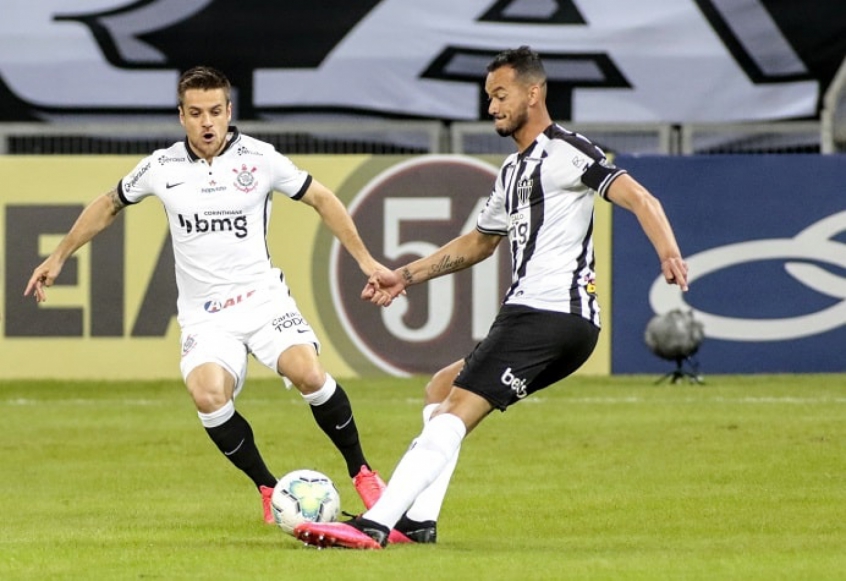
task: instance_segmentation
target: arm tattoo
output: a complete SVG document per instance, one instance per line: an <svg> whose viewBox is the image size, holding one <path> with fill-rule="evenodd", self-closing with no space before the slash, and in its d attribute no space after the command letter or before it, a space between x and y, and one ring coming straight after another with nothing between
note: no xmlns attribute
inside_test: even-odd
<svg viewBox="0 0 846 581"><path fill-rule="evenodd" d="M464 268L465 258L463 257L458 257L454 258L446 254L439 262L431 267L429 271L432 276L437 276L457 271Z"/></svg>
<svg viewBox="0 0 846 581"><path fill-rule="evenodd" d="M411 273L407 267L403 267L401 271L401 275L406 286L411 286L414 282L413 277Z"/></svg>
<svg viewBox="0 0 846 581"><path fill-rule="evenodd" d="M112 189L107 195L112 204L112 211L113 215L117 215L126 205L118 194L116 189Z"/></svg>

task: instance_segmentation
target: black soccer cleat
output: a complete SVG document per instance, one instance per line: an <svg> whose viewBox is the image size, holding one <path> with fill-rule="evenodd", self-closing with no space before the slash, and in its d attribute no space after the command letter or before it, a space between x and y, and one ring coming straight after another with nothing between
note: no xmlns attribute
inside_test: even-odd
<svg viewBox="0 0 846 581"><path fill-rule="evenodd" d="M437 537L437 522L430 520L421 522L410 519L404 514L394 527L395 530L401 533L411 541L415 543L436 543Z"/></svg>

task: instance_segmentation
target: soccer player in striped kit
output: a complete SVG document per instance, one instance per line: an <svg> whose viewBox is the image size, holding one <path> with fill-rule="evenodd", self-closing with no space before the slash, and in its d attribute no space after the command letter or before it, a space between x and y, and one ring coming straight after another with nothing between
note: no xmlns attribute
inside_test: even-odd
<svg viewBox="0 0 846 581"><path fill-rule="evenodd" d="M687 291L687 268L660 202L624 170L611 165L602 151L586 138L553 123L546 106L546 75L538 54L525 46L498 54L488 66L485 87L496 132L514 139L518 151L505 160L474 230L456 238L431 254L387 274L382 272L372 275L361 296L385 307L408 286L467 268L489 257L502 240L507 240L512 259L512 283L488 334L466 358L439 371L427 387L423 429L398 464L381 498L366 513L344 523L306 523L295 529L295 535L310 545L378 549L390 542L435 542L438 515L465 436L495 409L503 411L528 396L572 374L588 359L596 344L599 331L599 308L596 300L593 243L594 195L634 212L656 251L665 280Z"/></svg>

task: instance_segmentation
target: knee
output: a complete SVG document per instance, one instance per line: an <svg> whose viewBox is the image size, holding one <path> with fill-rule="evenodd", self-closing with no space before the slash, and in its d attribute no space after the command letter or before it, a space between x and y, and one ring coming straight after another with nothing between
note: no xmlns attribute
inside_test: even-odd
<svg viewBox="0 0 846 581"><path fill-rule="evenodd" d="M204 365L193 370L186 379L185 384L190 395L193 400L198 411L202 413L211 413L220 409L232 398L235 387L235 379L221 368L211 365Z"/></svg>
<svg viewBox="0 0 846 581"><path fill-rule="evenodd" d="M279 357L277 361L277 372L288 379L303 395L312 393L320 389L326 381L326 374L319 361L314 347L310 345L296 345L285 350Z"/></svg>
<svg viewBox="0 0 846 581"><path fill-rule="evenodd" d="M229 399L224 389L215 389L212 385L195 383L188 385L188 391L194 402L197 410L202 413L211 413L216 411L223 407Z"/></svg>
<svg viewBox="0 0 846 581"><path fill-rule="evenodd" d="M303 369L298 370L292 375L287 375L288 378L302 394L306 394L313 393L321 389L325 383L327 378L325 371L319 366L314 365Z"/></svg>
<svg viewBox="0 0 846 581"><path fill-rule="evenodd" d="M441 393L441 383L438 382L437 377L439 372L437 372L427 384L424 391L424 400L425 404L439 403L444 400L445 394Z"/></svg>
<svg viewBox="0 0 846 581"><path fill-rule="evenodd" d="M443 368L434 374L431 380L426 384L424 398L426 404L438 403L444 401L452 388L455 378L463 367L463 360L454 363Z"/></svg>

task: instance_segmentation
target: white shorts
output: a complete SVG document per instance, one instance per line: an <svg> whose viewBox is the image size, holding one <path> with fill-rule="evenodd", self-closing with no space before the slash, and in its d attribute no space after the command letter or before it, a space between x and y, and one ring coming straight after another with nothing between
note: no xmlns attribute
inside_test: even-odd
<svg viewBox="0 0 846 581"><path fill-rule="evenodd" d="M314 331L299 311L293 298L288 293L275 293L265 298L255 296L236 307L215 313L202 322L185 325L181 334L182 356L180 366L182 375L185 380L193 369L204 363L215 363L227 370L236 380L235 396L240 391L245 380L247 369L247 354L251 353L263 365L276 372L278 359L282 352L294 345L312 344L319 353L320 344Z"/></svg>

